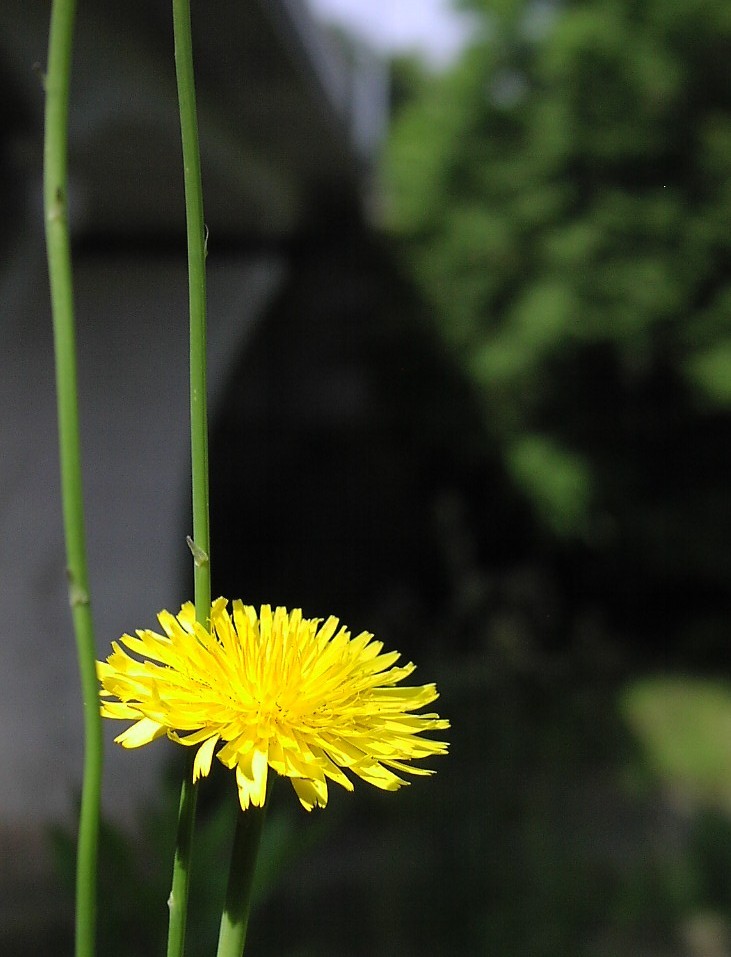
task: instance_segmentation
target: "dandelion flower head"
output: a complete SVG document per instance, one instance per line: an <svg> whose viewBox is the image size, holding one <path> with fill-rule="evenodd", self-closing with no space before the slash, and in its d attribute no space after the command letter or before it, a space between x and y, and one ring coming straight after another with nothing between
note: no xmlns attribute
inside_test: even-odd
<svg viewBox="0 0 731 957"><path fill-rule="evenodd" d="M395 790L409 782L400 775L434 773L409 762L447 752L447 743L422 737L421 732L446 729L450 724L436 714L415 713L439 697L434 685L399 686L415 669L412 663L396 667L399 652L382 653L382 644L366 631L353 638L337 619L304 619L301 611L263 605L260 612L235 600L230 613L227 600L220 598L212 604L209 628L197 622L193 605L187 602L176 616L164 610L158 616L164 635L143 629L112 643L112 655L98 665L103 717L135 721L114 740L126 748L137 748L165 735L183 745L198 747L193 766L194 781L209 773L214 754L235 773L241 808L264 805L269 769L290 779L301 804L308 810L327 804L329 780L351 791L354 784L345 771L384 790Z"/></svg>

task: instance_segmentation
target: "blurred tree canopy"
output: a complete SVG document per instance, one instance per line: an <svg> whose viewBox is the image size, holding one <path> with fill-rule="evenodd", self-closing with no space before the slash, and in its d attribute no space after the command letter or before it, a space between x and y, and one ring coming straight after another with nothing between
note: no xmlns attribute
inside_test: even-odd
<svg viewBox="0 0 731 957"><path fill-rule="evenodd" d="M486 426L515 482L530 503L547 541L582 555L584 585L596 588L625 623L652 614L654 628L717 650L726 635L717 612L729 599L726 553L731 527L729 431L731 404L731 3L715 0L462 0L479 25L473 43L449 72L428 78L412 67L398 69L400 104L386 164L390 221L431 304L444 337L463 362L483 401Z"/></svg>

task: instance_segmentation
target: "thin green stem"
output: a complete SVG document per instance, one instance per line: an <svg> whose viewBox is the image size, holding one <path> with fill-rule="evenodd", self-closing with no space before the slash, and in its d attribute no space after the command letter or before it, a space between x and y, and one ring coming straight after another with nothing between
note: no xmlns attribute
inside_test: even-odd
<svg viewBox="0 0 731 957"><path fill-rule="evenodd" d="M189 0L173 0L174 41L184 170L189 280L191 452L193 512L193 539L201 555L194 563L196 613L201 623L207 623L210 612L210 553L206 360L206 244L194 77L190 9Z"/></svg>
<svg viewBox="0 0 731 957"><path fill-rule="evenodd" d="M207 404L206 365L206 282L205 269L206 247L194 77L190 7L189 0L173 0L173 27L184 173L188 258L190 327L190 392L194 578L196 618L207 625L211 607ZM182 957L184 950L196 799L196 787L189 767L182 786L178 820L178 831L172 882L167 957Z"/></svg>
<svg viewBox="0 0 731 957"><path fill-rule="evenodd" d="M231 857L229 876L225 902L220 928L217 957L242 957L247 933L254 877L259 847L265 816L266 805L261 808L251 806L244 813L239 808Z"/></svg>
<svg viewBox="0 0 731 957"><path fill-rule="evenodd" d="M95 951L97 858L103 750L95 661L95 646L89 592L85 538L78 405L73 290L67 204L68 110L76 0L52 0L46 85L44 161L44 211L54 337L61 483L69 595L76 641L84 709L84 761L76 872L76 925L75 952L78 957L92 957Z"/></svg>
<svg viewBox="0 0 731 957"><path fill-rule="evenodd" d="M184 776L180 796L172 888L168 902L169 912L169 927L167 951L169 957L177 957L184 953L190 871L197 791L192 779L192 771L189 767Z"/></svg>

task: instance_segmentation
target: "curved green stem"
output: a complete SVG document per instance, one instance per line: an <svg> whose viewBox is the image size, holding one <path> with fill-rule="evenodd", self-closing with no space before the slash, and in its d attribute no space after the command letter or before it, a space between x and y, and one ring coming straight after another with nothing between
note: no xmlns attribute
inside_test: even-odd
<svg viewBox="0 0 731 957"><path fill-rule="evenodd" d="M251 806L245 812L238 810L225 903L220 928L217 957L242 957L246 938L256 863L267 803L261 808Z"/></svg>
<svg viewBox="0 0 731 957"><path fill-rule="evenodd" d="M68 108L76 0L52 0L46 87L44 162L44 210L54 338L62 500L70 601L76 641L84 708L84 761L76 872L76 925L75 952L78 957L92 957L95 950L97 857L103 749L95 660L95 647L89 593L85 538L78 407L73 291L67 205Z"/></svg>
<svg viewBox="0 0 731 957"><path fill-rule="evenodd" d="M188 258L190 327L190 390L194 579L196 618L207 625L211 607L207 405L206 364L206 284L205 269L206 247L194 78L190 8L189 0L173 0L173 26L184 173ZM169 916L167 957L182 957L184 950L197 786L192 783L192 770L189 766L182 786Z"/></svg>

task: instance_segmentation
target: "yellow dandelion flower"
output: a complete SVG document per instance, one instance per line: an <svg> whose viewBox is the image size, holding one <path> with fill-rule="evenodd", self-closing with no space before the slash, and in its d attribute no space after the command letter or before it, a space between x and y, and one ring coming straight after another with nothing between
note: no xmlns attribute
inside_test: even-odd
<svg viewBox="0 0 731 957"><path fill-rule="evenodd" d="M196 622L193 604L185 603L176 617L165 610L157 616L165 635L143 629L112 643L113 653L96 667L102 686L102 716L135 721L115 739L126 748L140 747L164 735L181 744L198 747L193 768L194 781L209 773L214 753L225 766L235 770L241 808L264 805L269 768L290 780L305 809L327 805L329 779L352 791L353 785L345 770L380 788L392 791L409 782L395 772L427 775L433 772L406 762L446 752L447 743L420 737L421 732L446 729L450 724L435 714L414 713L439 697L434 685L398 687L416 668L412 663L396 667L399 652L381 653L383 644L366 631L353 638L334 616L324 620L303 618L301 611L263 605L258 616L255 609L235 600L230 614L227 601L220 597L212 605L209 629Z"/></svg>

